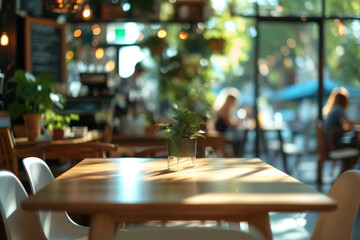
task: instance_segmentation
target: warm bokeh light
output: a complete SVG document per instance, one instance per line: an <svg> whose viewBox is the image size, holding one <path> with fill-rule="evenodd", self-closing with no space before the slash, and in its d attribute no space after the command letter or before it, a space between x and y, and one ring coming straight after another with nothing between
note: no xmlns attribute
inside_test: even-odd
<svg viewBox="0 0 360 240"><path fill-rule="evenodd" d="M9 43L9 38L6 32L3 32L0 39L0 42L2 46L7 46Z"/></svg>
<svg viewBox="0 0 360 240"><path fill-rule="evenodd" d="M162 29L158 31L157 36L160 38L164 38L168 35L167 34L166 30Z"/></svg>
<svg viewBox="0 0 360 240"><path fill-rule="evenodd" d="M344 35L345 27L344 23L340 22L338 26L338 32L339 36L343 36Z"/></svg>
<svg viewBox="0 0 360 240"><path fill-rule="evenodd" d="M290 58L286 58L283 60L283 64L285 68L289 69L293 66L293 62Z"/></svg>
<svg viewBox="0 0 360 240"><path fill-rule="evenodd" d="M189 35L187 32L182 31L182 32L179 33L179 38L183 40L184 40L188 39Z"/></svg>
<svg viewBox="0 0 360 240"><path fill-rule="evenodd" d="M92 42L92 46L95 47L97 47L99 44L99 40L98 39L94 39Z"/></svg>
<svg viewBox="0 0 360 240"><path fill-rule="evenodd" d="M95 53L95 55L96 59L100 59L103 58L104 54L104 50L102 48L98 48Z"/></svg>
<svg viewBox="0 0 360 240"><path fill-rule="evenodd" d="M288 56L290 53L290 51L288 47L284 46L283 45L280 49L281 54L284 56Z"/></svg>
<svg viewBox="0 0 360 240"><path fill-rule="evenodd" d="M71 49L70 51L67 51L66 56L67 59L70 60L74 57L74 53Z"/></svg>
<svg viewBox="0 0 360 240"><path fill-rule="evenodd" d="M144 40L144 35L145 34L141 33L137 40L140 41Z"/></svg>
<svg viewBox="0 0 360 240"><path fill-rule="evenodd" d="M282 12L283 11L283 7L281 5L277 5L276 8L276 9L278 12Z"/></svg>
<svg viewBox="0 0 360 240"><path fill-rule="evenodd" d="M290 38L287 40L287 44L289 48L295 48L296 46L296 41L294 39Z"/></svg>
<svg viewBox="0 0 360 240"><path fill-rule="evenodd" d="M84 7L83 12L82 10L82 15L83 19L88 20L90 17L91 19L92 13L92 11L89 5L87 3Z"/></svg>
<svg viewBox="0 0 360 240"><path fill-rule="evenodd" d="M107 62L105 67L107 72L112 72L115 68L115 62L111 60Z"/></svg>
<svg viewBox="0 0 360 240"><path fill-rule="evenodd" d="M80 29L78 29L74 31L74 37L78 38L79 37L80 37L82 33Z"/></svg>
<svg viewBox="0 0 360 240"><path fill-rule="evenodd" d="M93 28L93 34L95 35L99 35L101 33L101 29L98 25L97 27Z"/></svg>

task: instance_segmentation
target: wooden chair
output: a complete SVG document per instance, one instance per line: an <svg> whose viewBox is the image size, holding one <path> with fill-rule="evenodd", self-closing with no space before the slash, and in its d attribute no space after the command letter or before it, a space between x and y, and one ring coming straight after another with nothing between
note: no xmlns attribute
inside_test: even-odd
<svg viewBox="0 0 360 240"><path fill-rule="evenodd" d="M154 146L136 147L134 150L134 156L137 157L152 158L163 157L167 158L167 150L166 145L162 146Z"/></svg>
<svg viewBox="0 0 360 240"><path fill-rule="evenodd" d="M19 174L18 161L15 148L14 141L11 130L8 128L0 128L0 168L2 169L6 169L13 172L19 179Z"/></svg>
<svg viewBox="0 0 360 240"><path fill-rule="evenodd" d="M81 160L85 158L102 158L106 157L113 151L117 151L117 146L114 144L99 142L86 142L84 143L62 143L58 144L54 143L47 143L41 144L35 147L34 151L40 158L44 160L55 159L64 159L71 160L74 166L77 162L77 161Z"/></svg>
<svg viewBox="0 0 360 240"><path fill-rule="evenodd" d="M355 148L348 148L336 149L332 146L330 146L330 150L326 148L324 131L323 127L323 123L320 119L316 123L317 145L317 157L318 161L317 174L317 183L319 187L322 183L322 175L323 165L325 161L335 161L340 160L345 161L349 161L348 168L352 168L356 161L359 156L359 150ZM342 172L346 170L348 169L342 169ZM330 141L331 143L331 138Z"/></svg>
<svg viewBox="0 0 360 240"><path fill-rule="evenodd" d="M110 124L107 124L105 128L102 142L107 143L111 143L112 141L113 132L114 126Z"/></svg>

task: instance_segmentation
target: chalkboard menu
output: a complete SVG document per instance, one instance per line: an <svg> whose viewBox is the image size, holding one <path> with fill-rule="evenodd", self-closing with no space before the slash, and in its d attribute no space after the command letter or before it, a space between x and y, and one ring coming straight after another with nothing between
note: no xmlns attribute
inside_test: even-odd
<svg viewBox="0 0 360 240"><path fill-rule="evenodd" d="M63 24L59 24L54 20L41 19L39 18L27 17L25 21L25 70L30 72L37 77L41 73L47 73L51 75L56 83L65 82L66 71L65 64L65 27Z"/></svg>

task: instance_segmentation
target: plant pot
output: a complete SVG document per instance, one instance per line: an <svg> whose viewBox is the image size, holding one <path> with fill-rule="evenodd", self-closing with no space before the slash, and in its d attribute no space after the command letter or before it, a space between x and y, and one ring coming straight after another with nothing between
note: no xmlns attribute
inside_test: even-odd
<svg viewBox="0 0 360 240"><path fill-rule="evenodd" d="M33 141L41 135L41 122L42 114L24 114L23 116L25 128L26 135L29 141Z"/></svg>
<svg viewBox="0 0 360 240"><path fill-rule="evenodd" d="M195 167L196 152L197 140L196 138L191 139L189 138L183 138L182 140L182 144L179 152L177 156L173 153L169 147L168 140L167 140L168 162L168 169L177 171L178 170Z"/></svg>
<svg viewBox="0 0 360 240"><path fill-rule="evenodd" d="M53 129L53 133L52 138L54 140L64 140L65 138L65 133L64 129Z"/></svg>

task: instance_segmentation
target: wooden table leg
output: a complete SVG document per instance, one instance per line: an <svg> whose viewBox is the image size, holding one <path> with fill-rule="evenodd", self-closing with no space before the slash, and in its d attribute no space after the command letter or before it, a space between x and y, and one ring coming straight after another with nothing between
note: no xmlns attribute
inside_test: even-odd
<svg viewBox="0 0 360 240"><path fill-rule="evenodd" d="M91 217L90 228L89 240L98 240L113 239L115 235L116 231L118 227L117 222L113 221L113 220L110 214L96 214Z"/></svg>
<svg viewBox="0 0 360 240"><path fill-rule="evenodd" d="M272 234L270 226L270 222L269 217L267 212L265 212L263 213L252 214L250 217L249 215L247 221L249 225L250 226L255 227L261 233L262 233L266 240L272 240Z"/></svg>

